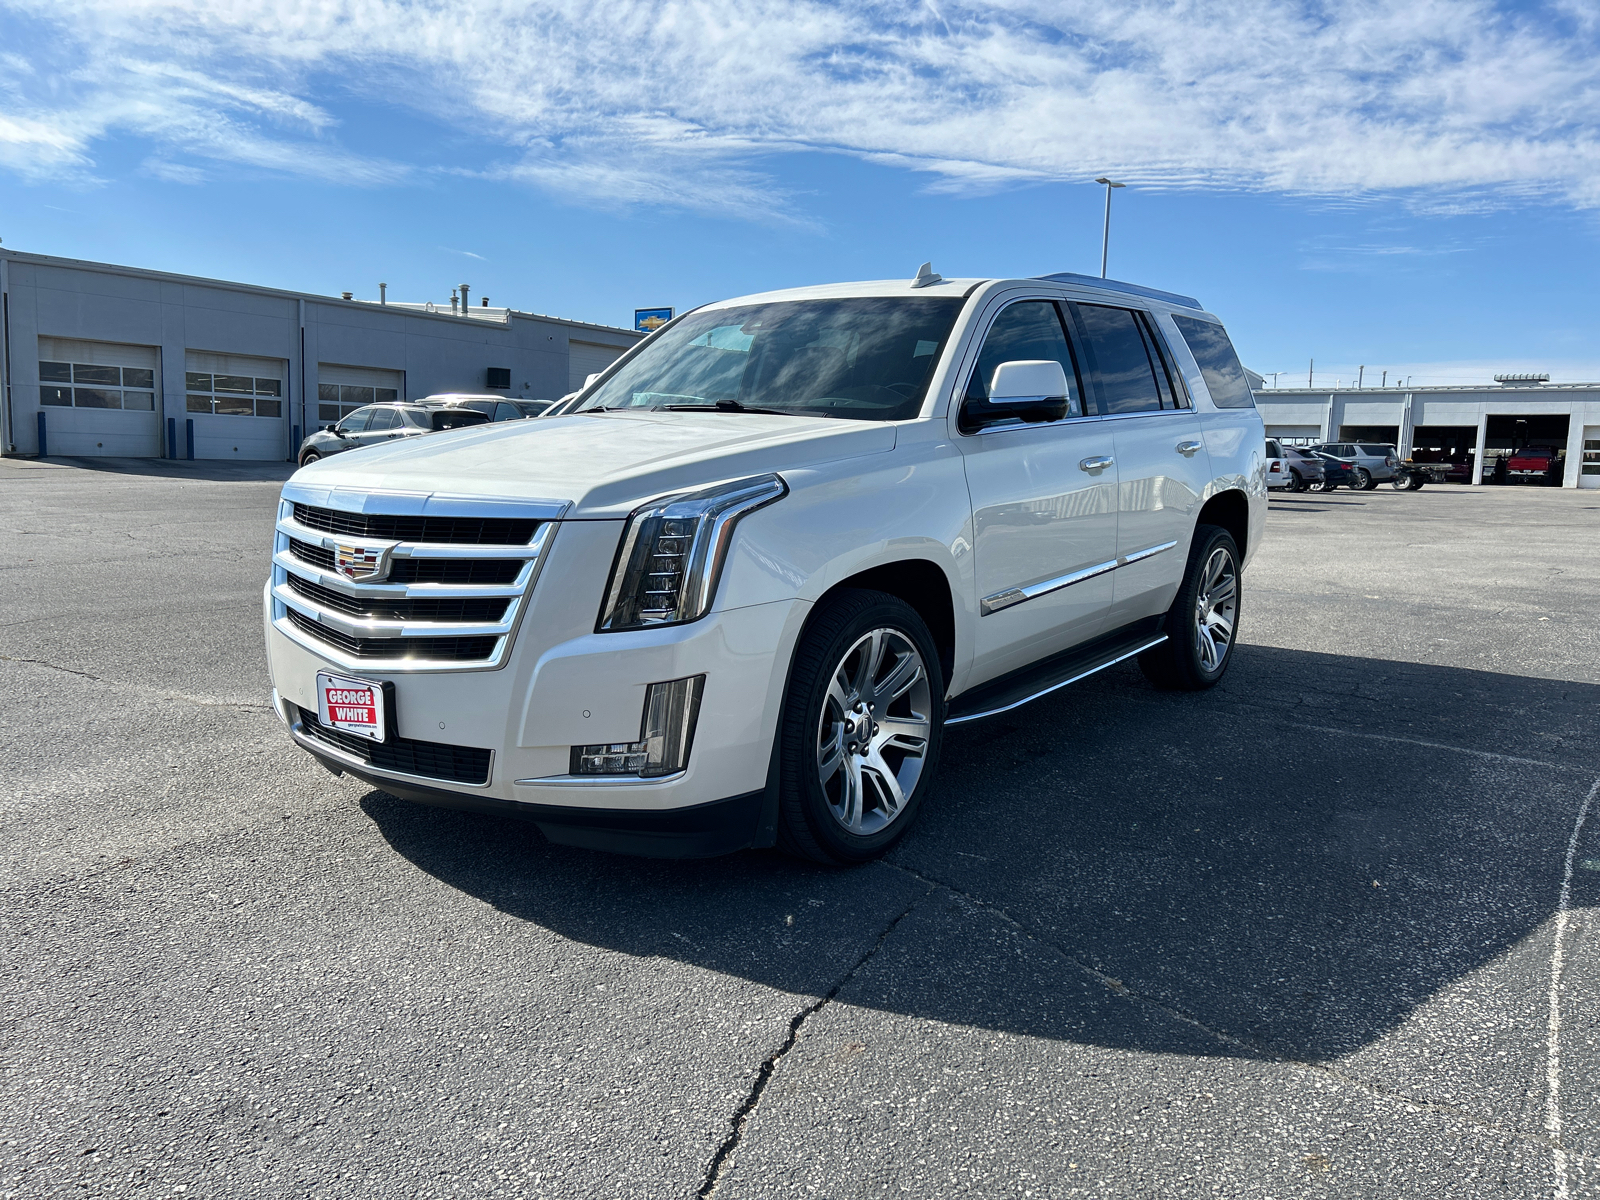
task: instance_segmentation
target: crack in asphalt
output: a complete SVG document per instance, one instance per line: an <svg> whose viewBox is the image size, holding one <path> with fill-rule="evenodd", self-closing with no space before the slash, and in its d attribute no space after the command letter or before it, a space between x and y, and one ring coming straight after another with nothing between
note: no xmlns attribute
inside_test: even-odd
<svg viewBox="0 0 1600 1200"><path fill-rule="evenodd" d="M137 683L117 682L116 686L125 686L152 693L163 698L186 702L199 707L215 707L270 712L271 705L245 701L206 699L181 693L165 691ZM70 674L98 682L109 682L102 677L83 671L66 667L43 660L0 655L0 662L41 666L45 668Z"/></svg>
<svg viewBox="0 0 1600 1200"><path fill-rule="evenodd" d="M1128 987L1124 982L1086 963L1053 940L1037 934L1003 908L947 882L899 864L881 860L881 865L910 876L932 888L956 895L995 914L1027 938L1049 948L1118 996L1151 1006L1172 1019L1189 1026L1241 1053L1260 1061L1296 1067L1320 1074L1384 1099L1397 1101L1431 1112L1454 1117L1477 1128L1513 1136L1550 1149L1559 1149L1559 1144L1548 1136L1487 1121L1460 1107L1403 1093L1315 1061L1296 1058L1218 1030L1164 1001Z"/></svg>
<svg viewBox="0 0 1600 1200"><path fill-rule="evenodd" d="M887 924L871 947L859 957L823 997L803 1009L791 1019L787 1037L780 1047L763 1062L748 1093L731 1118L731 1130L711 1160L703 1183L696 1195L698 1200L706 1200L714 1195L724 1171L741 1141L745 1126L757 1107L780 1062L796 1044L800 1032L809 1019L830 1004L842 989L881 949L902 920L939 885L924 880L930 890L915 899Z"/></svg>

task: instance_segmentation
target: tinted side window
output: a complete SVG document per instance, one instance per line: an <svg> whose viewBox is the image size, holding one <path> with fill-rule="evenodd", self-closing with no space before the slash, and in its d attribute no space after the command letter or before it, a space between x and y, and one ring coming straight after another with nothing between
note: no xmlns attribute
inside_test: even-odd
<svg viewBox="0 0 1600 1200"><path fill-rule="evenodd" d="M398 428L401 423L397 411L390 409L375 409L372 414L371 420L368 426L368 431L374 431Z"/></svg>
<svg viewBox="0 0 1600 1200"><path fill-rule="evenodd" d="M505 402L501 402L496 405L493 420L498 421L514 420L523 418L523 412L515 406Z"/></svg>
<svg viewBox="0 0 1600 1200"><path fill-rule="evenodd" d="M1004 362L1023 360L1052 360L1061 363L1067 379L1069 394L1066 416L1083 416L1085 412L1076 361L1057 307L1053 301L1037 300L1014 303L1003 310L990 328L967 386L963 415L985 411L1002 412L1005 406L989 406L988 387L996 368Z"/></svg>
<svg viewBox="0 0 1600 1200"><path fill-rule="evenodd" d="M1195 359L1214 403L1220 408L1253 408L1254 402L1242 366L1222 325L1174 314L1173 319Z"/></svg>
<svg viewBox="0 0 1600 1200"><path fill-rule="evenodd" d="M365 431L368 427L374 410L370 408L363 408L357 410L344 419L340 424L342 431L346 433L356 433Z"/></svg>
<svg viewBox="0 0 1600 1200"><path fill-rule="evenodd" d="M1361 448L1366 455L1379 457L1386 456L1392 452L1392 448L1387 445L1362 445Z"/></svg>
<svg viewBox="0 0 1600 1200"><path fill-rule="evenodd" d="M1187 409L1192 407L1187 388L1179 371L1173 366L1170 349L1164 336L1149 313L1140 311L1140 318L1163 399L1163 406L1178 409Z"/></svg>
<svg viewBox="0 0 1600 1200"><path fill-rule="evenodd" d="M1265 446L1265 452L1268 458L1280 458L1284 457L1283 453L1275 441L1268 440Z"/></svg>
<svg viewBox="0 0 1600 1200"><path fill-rule="evenodd" d="M1102 411L1113 414L1157 410L1163 407L1162 396L1138 315L1130 310L1094 305L1080 304L1075 306L1083 325L1099 389Z"/></svg>

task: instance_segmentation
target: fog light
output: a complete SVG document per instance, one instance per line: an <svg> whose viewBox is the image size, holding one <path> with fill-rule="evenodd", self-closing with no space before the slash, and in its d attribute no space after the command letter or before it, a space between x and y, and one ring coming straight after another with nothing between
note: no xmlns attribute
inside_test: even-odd
<svg viewBox="0 0 1600 1200"><path fill-rule="evenodd" d="M692 744L705 677L699 675L649 685L644 703L639 741L571 746L569 772L573 775L635 775L647 778L673 774L685 769Z"/></svg>

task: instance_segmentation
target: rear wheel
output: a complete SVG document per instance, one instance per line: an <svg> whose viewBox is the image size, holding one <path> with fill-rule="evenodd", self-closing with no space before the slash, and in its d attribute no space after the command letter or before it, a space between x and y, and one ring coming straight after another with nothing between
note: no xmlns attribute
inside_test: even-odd
<svg viewBox="0 0 1600 1200"><path fill-rule="evenodd" d="M831 598L812 618L798 647L787 693L782 727L779 844L785 851L820 862L841 865L865 862L882 854L906 833L932 783L942 737L945 686L933 637L915 610L897 597L876 591L850 590Z"/></svg>
<svg viewBox="0 0 1600 1200"><path fill-rule="evenodd" d="M1288 490L1296 493L1305 491L1307 486L1303 477L1298 470L1291 469L1291 482Z"/></svg>
<svg viewBox="0 0 1600 1200"><path fill-rule="evenodd" d="M1413 475L1408 484L1408 490L1419 490L1424 486L1426 481L1422 475Z"/></svg>
<svg viewBox="0 0 1600 1200"><path fill-rule="evenodd" d="M1201 525L1196 529L1183 582L1161 626L1169 640L1138 657L1145 676L1157 687L1169 690L1201 690L1214 686L1227 671L1238 629L1240 599L1239 552L1230 534L1219 526Z"/></svg>
<svg viewBox="0 0 1600 1200"><path fill-rule="evenodd" d="M1353 468L1350 479L1349 485L1352 490L1370 490L1374 485L1371 475L1363 468Z"/></svg>
<svg viewBox="0 0 1600 1200"><path fill-rule="evenodd" d="M1410 490L1414 490L1413 484L1407 476L1397 473L1391 480L1391 485L1392 489L1397 491Z"/></svg>

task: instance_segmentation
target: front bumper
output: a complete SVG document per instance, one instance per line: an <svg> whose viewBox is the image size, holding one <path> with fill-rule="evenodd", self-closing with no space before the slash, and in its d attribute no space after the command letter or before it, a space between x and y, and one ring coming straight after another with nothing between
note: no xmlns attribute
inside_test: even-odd
<svg viewBox="0 0 1600 1200"><path fill-rule="evenodd" d="M760 816L789 659L809 605L799 601L782 601L717 611L690 625L622 633L593 633L600 583L589 589L577 580L604 580L617 539L614 522L564 523L521 622L497 668L476 671L368 670L318 652L307 636L274 614L272 585L264 590L267 653L277 708L295 742L328 766L410 800L529 817L554 841L644 854L705 855L761 843ZM444 751L462 747L488 759L481 782L452 779L382 765L307 729L299 710L317 711L316 674L324 671L394 685L392 738ZM570 776L572 746L637 740L648 685L698 674L707 676L691 753L683 772L664 778Z"/></svg>

